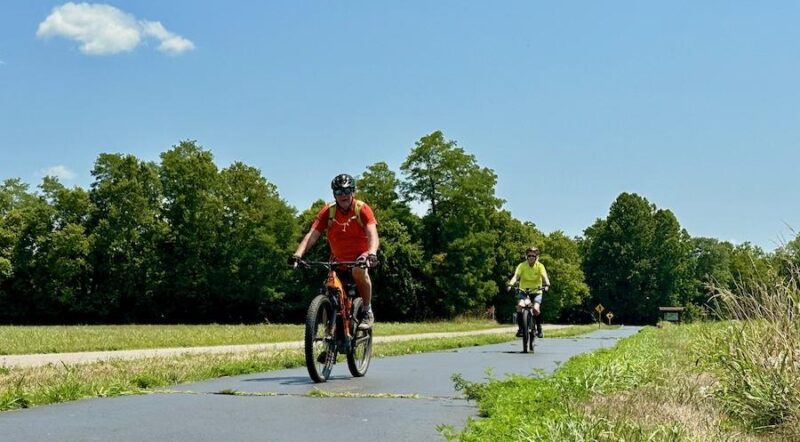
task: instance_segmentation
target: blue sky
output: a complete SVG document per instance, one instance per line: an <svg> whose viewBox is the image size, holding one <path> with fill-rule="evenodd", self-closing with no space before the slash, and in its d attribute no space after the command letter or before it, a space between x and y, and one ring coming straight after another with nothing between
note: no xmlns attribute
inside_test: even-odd
<svg viewBox="0 0 800 442"><path fill-rule="evenodd" d="M339 172L358 174L377 161L386 161L396 172L418 138L438 129L499 175L497 192L517 219L532 221L545 232L560 230L574 236L603 216L619 192L637 192L659 207L671 209L691 235L757 244L769 251L800 228L800 173L800 2L705 1L509 2L426 1L374 2L119 1L93 4L29 0L5 0L0 7L0 179L18 177L35 186L46 171L60 176L65 184L89 188L92 165L101 152L120 152L151 161L182 139L193 139L213 153L220 168L238 160L258 168L288 202L302 210L317 198L329 199L328 181Z"/></svg>

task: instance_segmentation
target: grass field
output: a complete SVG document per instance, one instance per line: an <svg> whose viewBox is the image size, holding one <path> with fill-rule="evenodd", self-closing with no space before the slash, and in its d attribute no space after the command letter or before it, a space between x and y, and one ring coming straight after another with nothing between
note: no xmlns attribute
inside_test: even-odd
<svg viewBox="0 0 800 442"><path fill-rule="evenodd" d="M270 343L302 340L305 326L286 324L229 325L207 325L120 325L94 326L0 326L0 355L92 351L128 350L133 349L227 345ZM502 327L494 321L472 320L461 321L406 323L376 323L376 332L382 336L406 334L479 330Z"/></svg>

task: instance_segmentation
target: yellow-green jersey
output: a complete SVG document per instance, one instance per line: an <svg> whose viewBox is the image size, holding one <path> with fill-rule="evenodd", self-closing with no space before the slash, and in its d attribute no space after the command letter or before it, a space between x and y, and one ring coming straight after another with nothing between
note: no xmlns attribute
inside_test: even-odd
<svg viewBox="0 0 800 442"><path fill-rule="evenodd" d="M538 290L542 287L544 280L547 276L546 270L543 264L537 260L531 267L527 261L519 264L516 269L514 276L519 282L519 288L523 290L525 289Z"/></svg>

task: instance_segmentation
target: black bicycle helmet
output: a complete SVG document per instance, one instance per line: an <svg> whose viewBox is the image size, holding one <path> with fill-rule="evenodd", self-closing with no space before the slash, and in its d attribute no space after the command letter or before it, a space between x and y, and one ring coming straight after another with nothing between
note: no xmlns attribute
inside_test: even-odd
<svg viewBox="0 0 800 442"><path fill-rule="evenodd" d="M355 189L355 182L354 178L350 175L346 174L340 174L335 176L331 182L331 188L332 190L348 188Z"/></svg>

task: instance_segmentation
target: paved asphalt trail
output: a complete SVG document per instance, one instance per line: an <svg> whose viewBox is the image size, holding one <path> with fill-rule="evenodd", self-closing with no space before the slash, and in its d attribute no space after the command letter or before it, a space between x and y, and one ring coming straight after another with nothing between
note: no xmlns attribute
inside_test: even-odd
<svg viewBox="0 0 800 442"><path fill-rule="evenodd" d="M382 441L434 441L443 439L435 428L443 423L461 430L467 418L476 416L475 403L466 401L454 388L450 376L456 372L473 381L485 380L488 368L496 378L512 373L526 375L539 368L551 373L562 362L577 354L615 345L619 339L635 334L640 328L624 327L614 330L600 330L581 337L537 340L536 354L520 354L521 341L430 353L373 359L367 375L357 379L351 378L343 359L334 368L332 378L325 384L315 384L309 380L305 367L224 378L176 386L168 391L145 395L85 400L30 409L0 413L0 441L303 441L317 438L332 442ZM383 394L388 397L310 397L306 394L315 389L336 393L363 395ZM224 390L234 390L244 395L217 394ZM404 394L415 394L414 398L396 397Z"/></svg>

